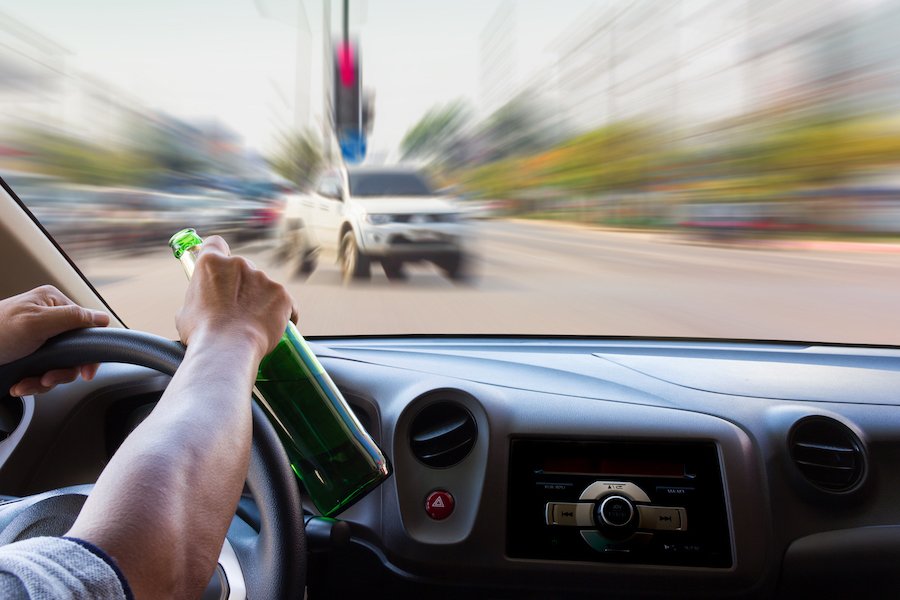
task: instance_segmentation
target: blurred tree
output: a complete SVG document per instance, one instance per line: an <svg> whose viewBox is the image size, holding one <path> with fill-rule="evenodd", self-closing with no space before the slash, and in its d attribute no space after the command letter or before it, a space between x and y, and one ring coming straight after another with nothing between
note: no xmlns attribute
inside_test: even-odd
<svg viewBox="0 0 900 600"><path fill-rule="evenodd" d="M469 120L469 111L464 101L458 100L447 104L433 107L411 128L407 132L401 142L400 147L403 159L420 158L426 159L439 158L448 155L453 148L458 144L463 129Z"/></svg>
<svg viewBox="0 0 900 600"><path fill-rule="evenodd" d="M160 122L142 120L133 123L127 136L135 152L142 156L147 164L151 165L151 170L160 173L185 175L202 173L209 170L210 164L207 149L202 147L196 140L197 136L190 126L173 119Z"/></svg>
<svg viewBox="0 0 900 600"><path fill-rule="evenodd" d="M30 162L37 171L76 183L99 185L130 185L142 181L152 166L145 157L126 149L114 148L92 144L61 132L32 127L19 129L14 135L17 145L25 150L30 157Z"/></svg>
<svg viewBox="0 0 900 600"><path fill-rule="evenodd" d="M277 173L303 188L309 187L313 182L323 164L322 150L318 140L309 130L299 133L288 133L281 136L278 150L269 160L270 164Z"/></svg>
<svg viewBox="0 0 900 600"><path fill-rule="evenodd" d="M489 116L479 129L477 136L481 141L484 148L484 152L486 160L500 160L511 156L526 155L542 151L561 141L556 134L553 121L546 115L526 96L522 94L512 99Z"/></svg>

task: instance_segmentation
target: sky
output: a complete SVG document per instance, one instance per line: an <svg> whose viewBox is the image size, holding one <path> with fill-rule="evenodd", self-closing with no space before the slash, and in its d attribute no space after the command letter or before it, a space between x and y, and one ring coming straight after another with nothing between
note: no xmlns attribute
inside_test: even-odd
<svg viewBox="0 0 900 600"><path fill-rule="evenodd" d="M0 1L0 10L65 48L70 69L99 78L144 106L190 120L219 120L238 132L248 145L264 152L271 150L278 133L294 123L297 97L315 119L322 113L323 2L302 0L304 20L294 0L59 0ZM351 34L360 39L364 83L375 95L375 123L369 146L375 152L394 153L404 134L430 107L462 98L479 107L479 41L488 21L500 10L515 10L516 35L514 73L520 79L539 72L552 58L553 43L596 1L480 0L431 1L413 0L350 0ZM340 28L340 0L332 0L332 32Z"/></svg>

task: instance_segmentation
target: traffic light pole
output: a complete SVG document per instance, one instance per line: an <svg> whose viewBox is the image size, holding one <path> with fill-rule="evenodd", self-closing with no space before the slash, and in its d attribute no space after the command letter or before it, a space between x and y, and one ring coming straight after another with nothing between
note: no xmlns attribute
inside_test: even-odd
<svg viewBox="0 0 900 600"><path fill-rule="evenodd" d="M344 44L349 44L349 0L343 0L343 40Z"/></svg>
<svg viewBox="0 0 900 600"><path fill-rule="evenodd" d="M333 57L333 51L331 37L331 7L330 0L322 0L323 6L323 52L322 56L323 76L322 146L323 158L325 166L331 166L332 134L332 109L331 92L333 84L331 80L333 69L332 63Z"/></svg>

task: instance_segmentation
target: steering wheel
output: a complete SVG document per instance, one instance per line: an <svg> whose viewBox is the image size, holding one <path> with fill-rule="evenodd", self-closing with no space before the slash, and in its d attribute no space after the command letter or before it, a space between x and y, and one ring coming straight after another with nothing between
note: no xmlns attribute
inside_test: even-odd
<svg viewBox="0 0 900 600"><path fill-rule="evenodd" d="M252 598L303 598L306 570L306 543L302 509L297 482L275 431L257 403L252 402L253 435L247 484L257 504L259 515L259 531L238 516L234 518L226 538L216 573L203 597ZM69 332L53 338L31 355L0 368L0 393L4 393L15 383L25 377L39 375L50 370L93 363L116 362L148 367L172 376L184 357L185 347L177 342L143 332L110 328L92 328ZM54 490L0 504L0 545L40 535L63 535L74 522L92 486L86 485ZM225 576L227 596L215 590Z"/></svg>

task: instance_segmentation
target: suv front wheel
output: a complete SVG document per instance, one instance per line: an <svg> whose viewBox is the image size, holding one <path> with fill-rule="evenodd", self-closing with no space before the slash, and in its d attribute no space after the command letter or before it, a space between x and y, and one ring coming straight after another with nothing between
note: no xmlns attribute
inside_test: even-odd
<svg viewBox="0 0 900 600"><path fill-rule="evenodd" d="M369 279L370 275L370 262L369 258L361 253L352 231L347 231L341 239L340 257L340 261L343 283L348 283L353 280Z"/></svg>

